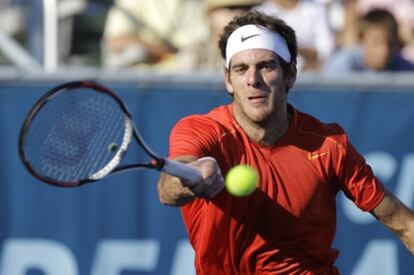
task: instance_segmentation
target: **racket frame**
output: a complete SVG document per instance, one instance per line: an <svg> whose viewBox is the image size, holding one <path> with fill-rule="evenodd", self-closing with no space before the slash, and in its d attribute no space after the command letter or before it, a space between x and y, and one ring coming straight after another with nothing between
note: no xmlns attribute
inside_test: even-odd
<svg viewBox="0 0 414 275"><path fill-rule="evenodd" d="M19 155L25 166L31 174L43 182L53 185L63 187L75 187L99 180L109 175L121 172L133 170L140 168L149 168L158 170L180 178L186 180L188 186L193 185L201 180L202 178L199 170L195 168L180 162L159 157L144 141L133 121L132 116L119 96L104 86L92 81L73 81L56 86L44 94L35 104L29 112L22 126L19 136L18 146L19 150ZM61 92L73 90L79 88L88 88L103 93L112 97L124 113L132 128L132 136L144 151L151 159L149 162L122 165L118 167L119 161L114 168L107 171L100 176L96 175L99 171L92 176L86 179L68 181L63 184L55 180L37 173L25 156L24 145L25 147L26 134L33 120L36 116L41 108ZM120 159L127 148L121 153Z"/></svg>

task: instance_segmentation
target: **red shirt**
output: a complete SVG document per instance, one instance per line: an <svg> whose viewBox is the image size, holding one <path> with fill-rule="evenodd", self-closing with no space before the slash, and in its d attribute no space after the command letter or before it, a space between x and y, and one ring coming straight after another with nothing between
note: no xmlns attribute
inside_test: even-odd
<svg viewBox="0 0 414 275"><path fill-rule="evenodd" d="M197 199L181 208L183 219L192 245L195 251L195 265L197 274L213 275L221 274L338 274L333 264L339 252L331 247L336 227L336 212L335 197L340 189L362 210L369 211L375 208L384 197L384 186L374 177L372 171L363 158L350 143L342 128L335 124L324 124L310 116L295 110L292 121L286 134L273 147L266 147L251 141L237 123L232 114L232 105L217 107L205 115L195 115L182 119L173 129L170 139L170 158L187 155L199 157L211 156L217 159L224 176L231 167L240 164L247 164L257 169L260 175L259 187L252 195L245 197L233 197L224 190L209 201Z"/></svg>

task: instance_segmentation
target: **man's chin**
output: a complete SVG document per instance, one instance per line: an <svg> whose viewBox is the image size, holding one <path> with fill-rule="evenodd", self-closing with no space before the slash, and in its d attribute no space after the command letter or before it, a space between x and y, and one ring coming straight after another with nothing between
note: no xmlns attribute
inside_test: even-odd
<svg viewBox="0 0 414 275"><path fill-rule="evenodd" d="M253 113L249 114L249 117L251 121L258 124L262 124L266 122L269 118L269 115L267 113L261 112L259 113Z"/></svg>

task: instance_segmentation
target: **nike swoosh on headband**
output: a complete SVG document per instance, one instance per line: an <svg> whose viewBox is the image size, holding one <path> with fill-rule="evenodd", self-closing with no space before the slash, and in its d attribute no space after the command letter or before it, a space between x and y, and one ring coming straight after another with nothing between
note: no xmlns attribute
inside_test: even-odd
<svg viewBox="0 0 414 275"><path fill-rule="evenodd" d="M254 35L247 36L245 37L241 36L241 42L243 42L248 39L256 36L259 36L261 34L252 34Z"/></svg>
<svg viewBox="0 0 414 275"><path fill-rule="evenodd" d="M226 50L226 54L225 67L228 69L230 65L230 61L233 56L237 53L241 51L252 49L262 49L269 50L275 53L282 58L285 62L290 63L291 61L291 55L285 38L277 32L271 30L263 26L259 25L248 24L240 27L234 31L229 37L227 41ZM257 38L249 39L253 37Z"/></svg>

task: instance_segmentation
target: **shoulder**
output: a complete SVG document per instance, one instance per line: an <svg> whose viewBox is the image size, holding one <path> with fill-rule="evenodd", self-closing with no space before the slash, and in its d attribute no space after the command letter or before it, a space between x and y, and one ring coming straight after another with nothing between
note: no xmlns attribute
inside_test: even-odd
<svg viewBox="0 0 414 275"><path fill-rule="evenodd" d="M202 128L207 127L220 128L223 124L227 124L230 122L230 118L231 114L230 114L228 105L224 105L213 109L207 114L194 114L183 118L178 121L175 127L180 127L184 126L195 128Z"/></svg>
<svg viewBox="0 0 414 275"><path fill-rule="evenodd" d="M225 105L212 109L208 114L196 114L185 117L179 120L171 132L171 136L190 137L195 138L199 137L200 139L219 140L223 136L225 132L231 131L232 125L232 117L229 105Z"/></svg>
<svg viewBox="0 0 414 275"><path fill-rule="evenodd" d="M410 71L414 70L414 64L408 60L406 59L401 55L397 55L393 60L390 65L390 70L393 71Z"/></svg>
<svg viewBox="0 0 414 275"><path fill-rule="evenodd" d="M215 155L221 147L223 139L228 136L228 133L231 133L230 127L231 123L231 115L229 112L229 106L223 106L216 108L206 114L191 115L181 119L173 128L170 135L170 157L172 157L188 155L200 157L208 155L209 156Z"/></svg>
<svg viewBox="0 0 414 275"><path fill-rule="evenodd" d="M327 123L323 122L311 115L296 110L297 114L295 124L296 128L301 135L301 136L305 135L307 137L302 140L309 140L318 141L318 143L324 144L338 148L345 149L348 142L348 138L344 129L337 123Z"/></svg>

